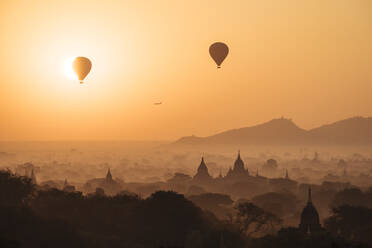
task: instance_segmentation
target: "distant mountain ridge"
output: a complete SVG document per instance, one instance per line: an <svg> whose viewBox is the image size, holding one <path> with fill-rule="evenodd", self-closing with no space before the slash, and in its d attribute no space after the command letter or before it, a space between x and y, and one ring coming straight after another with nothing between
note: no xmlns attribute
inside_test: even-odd
<svg viewBox="0 0 372 248"><path fill-rule="evenodd" d="M372 117L354 117L339 121L308 130L303 129L299 127L290 119L281 118L273 120L254 126L228 130L211 136L203 137L190 136L181 138L172 144L179 145L218 145L222 144L231 145L372 145Z"/></svg>

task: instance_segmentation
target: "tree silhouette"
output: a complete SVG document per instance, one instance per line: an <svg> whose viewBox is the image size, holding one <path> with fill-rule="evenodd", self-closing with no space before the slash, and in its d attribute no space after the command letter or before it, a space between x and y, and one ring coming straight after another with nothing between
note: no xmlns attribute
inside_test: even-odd
<svg viewBox="0 0 372 248"><path fill-rule="evenodd" d="M292 214L295 210L296 212L297 202L297 197L289 192L271 192L260 195L256 196L252 198L252 202L257 206L263 209L268 212L272 213L279 217L284 217L285 215Z"/></svg>
<svg viewBox="0 0 372 248"><path fill-rule="evenodd" d="M367 208L363 207L346 205L342 205L333 209L333 213L325 222L325 228L330 232L335 235L343 237L349 240L354 240L372 245L372 209Z"/></svg>
<svg viewBox="0 0 372 248"><path fill-rule="evenodd" d="M236 216L231 220L237 224L241 233L251 236L259 232L264 231L272 231L281 223L281 219L271 213L264 210L249 202L244 202L239 204L236 208L237 212Z"/></svg>
<svg viewBox="0 0 372 248"><path fill-rule="evenodd" d="M31 194L35 189L35 186L31 183L31 179L24 177L18 177L13 174L9 171L0 171L0 205L18 205L26 203L26 202Z"/></svg>
<svg viewBox="0 0 372 248"><path fill-rule="evenodd" d="M355 188L351 188L343 189L345 190L339 192L335 195L331 204L331 208L332 206L334 208L342 205L359 206L365 206L368 202L366 195L358 188L353 187Z"/></svg>

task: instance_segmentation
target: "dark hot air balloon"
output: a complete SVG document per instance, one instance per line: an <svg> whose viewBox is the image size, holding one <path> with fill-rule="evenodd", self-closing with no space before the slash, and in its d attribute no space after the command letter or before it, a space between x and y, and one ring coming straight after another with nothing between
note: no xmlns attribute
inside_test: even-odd
<svg viewBox="0 0 372 248"><path fill-rule="evenodd" d="M88 58L84 57L76 57L73 62L73 69L82 85L83 81L90 71L92 66L92 65L91 61Z"/></svg>
<svg viewBox="0 0 372 248"><path fill-rule="evenodd" d="M209 47L209 51L210 55L216 63L217 64L217 68L220 68L220 66L224 60L227 56L229 52L229 48L228 47L225 43L219 42L215 42Z"/></svg>

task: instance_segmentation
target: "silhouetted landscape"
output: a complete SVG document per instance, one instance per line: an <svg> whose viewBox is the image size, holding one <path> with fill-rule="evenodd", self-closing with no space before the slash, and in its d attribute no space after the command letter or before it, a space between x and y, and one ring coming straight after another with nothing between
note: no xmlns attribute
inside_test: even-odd
<svg viewBox="0 0 372 248"><path fill-rule="evenodd" d="M0 0L0 248L372 248L372 0L228 0L117 0L113 1L91 0Z"/></svg>
<svg viewBox="0 0 372 248"><path fill-rule="evenodd" d="M2 142L0 182L1 212L1 247L300 247L372 247L371 231L372 227L372 156L368 140L370 118L356 117L308 131L298 128L292 121L285 119L276 119L258 126L229 131L206 138L183 138L174 142ZM179 142L196 147L182 151ZM230 152L232 146L245 147L246 150ZM326 144L335 146L327 146L321 140L334 140ZM203 154L199 148L208 145ZM363 149L366 153L355 153ZM312 140L311 146L305 143ZM226 152L220 151L226 146Z"/></svg>

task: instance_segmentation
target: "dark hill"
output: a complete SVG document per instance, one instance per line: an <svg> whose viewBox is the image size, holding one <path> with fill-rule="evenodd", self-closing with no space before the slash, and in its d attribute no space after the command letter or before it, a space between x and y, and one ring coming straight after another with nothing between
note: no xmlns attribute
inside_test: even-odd
<svg viewBox="0 0 372 248"><path fill-rule="evenodd" d="M311 137L319 143L322 144L330 144L335 145L339 144L356 145L372 145L372 118L355 117L335 122L328 125L324 125L320 127L310 130Z"/></svg>
<svg viewBox="0 0 372 248"><path fill-rule="evenodd" d="M372 145L372 118L355 117L309 130L304 130L297 126L292 120L283 118L279 119L274 119L265 123L250 127L246 127L238 129L234 129L219 133L215 135L204 137L198 137L194 136L184 137L176 141L174 144L181 145L265 145Z"/></svg>

